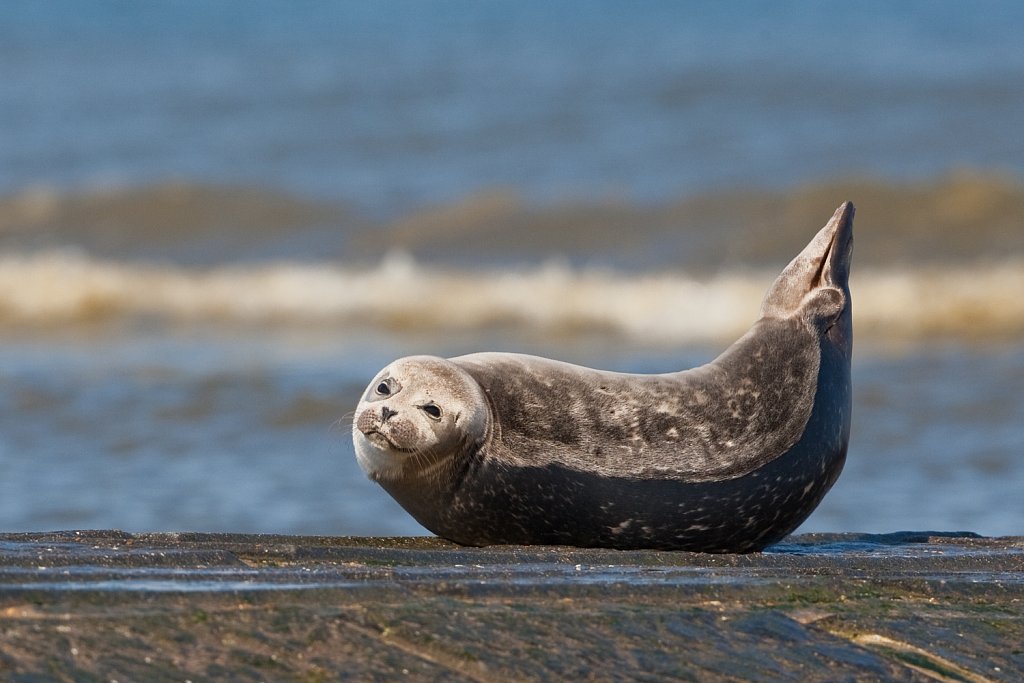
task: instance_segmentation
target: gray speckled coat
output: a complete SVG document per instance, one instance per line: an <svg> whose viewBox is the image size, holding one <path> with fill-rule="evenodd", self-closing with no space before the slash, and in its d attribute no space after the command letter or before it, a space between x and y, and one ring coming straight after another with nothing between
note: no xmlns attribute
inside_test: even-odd
<svg viewBox="0 0 1024 683"><path fill-rule="evenodd" d="M622 548L662 548L722 552L754 552L785 537L810 514L837 479L845 461L850 429L852 326L848 278L852 244L853 207L848 201L767 291L760 318L751 330L714 361L694 370L658 375L631 375L594 370L526 355L485 353L450 359L477 380L488 399L491 418L486 436L478 443L466 444L466 457L454 459L441 487L433 480L429 499L411 480L384 486L427 529L462 544L560 544Z"/></svg>

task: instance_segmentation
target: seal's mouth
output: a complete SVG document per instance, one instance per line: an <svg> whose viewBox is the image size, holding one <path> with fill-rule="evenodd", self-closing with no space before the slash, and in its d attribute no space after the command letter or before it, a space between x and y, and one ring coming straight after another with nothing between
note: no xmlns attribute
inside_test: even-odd
<svg viewBox="0 0 1024 683"><path fill-rule="evenodd" d="M375 429L368 430L360 430L369 442L375 446L383 450L405 453L411 452L411 449L403 448L399 446L389 437L383 433Z"/></svg>

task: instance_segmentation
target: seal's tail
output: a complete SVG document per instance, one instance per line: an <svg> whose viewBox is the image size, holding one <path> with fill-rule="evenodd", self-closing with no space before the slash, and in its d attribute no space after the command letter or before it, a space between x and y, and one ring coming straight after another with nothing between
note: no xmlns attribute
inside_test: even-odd
<svg viewBox="0 0 1024 683"><path fill-rule="evenodd" d="M793 314L799 309L807 294L820 287L831 287L840 290L849 300L849 286L848 282L852 252L852 235L854 207L848 200L838 208L829 222L787 266L766 293L761 310L762 317L785 317Z"/></svg>

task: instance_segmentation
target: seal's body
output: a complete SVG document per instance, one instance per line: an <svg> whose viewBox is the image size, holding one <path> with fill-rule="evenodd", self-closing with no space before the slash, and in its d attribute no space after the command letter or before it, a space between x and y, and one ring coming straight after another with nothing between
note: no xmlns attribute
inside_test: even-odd
<svg viewBox="0 0 1024 683"><path fill-rule="evenodd" d="M412 357L393 362L371 383L357 410L354 437L359 464L423 525L439 535L462 544L559 544L624 548L660 548L723 552L756 551L783 538L808 516L836 480L845 460L851 413L850 368L852 333L848 280L854 208L848 202L772 285L763 303L761 316L749 332L712 363L692 370L651 376L612 373L519 354L481 353L450 359Z"/></svg>

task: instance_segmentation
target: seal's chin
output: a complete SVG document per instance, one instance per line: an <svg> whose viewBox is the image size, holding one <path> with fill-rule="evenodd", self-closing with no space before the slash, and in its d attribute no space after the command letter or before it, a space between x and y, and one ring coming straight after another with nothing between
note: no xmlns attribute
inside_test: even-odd
<svg viewBox="0 0 1024 683"><path fill-rule="evenodd" d="M400 477L406 453L394 447L386 437L378 432L371 432L369 435L355 429L354 434L354 443L358 463L365 473L375 481L392 480Z"/></svg>
<svg viewBox="0 0 1024 683"><path fill-rule="evenodd" d="M382 433L376 430L367 432L360 432L366 440L377 448L386 451L392 451L401 452L405 450L399 447L386 436Z"/></svg>

